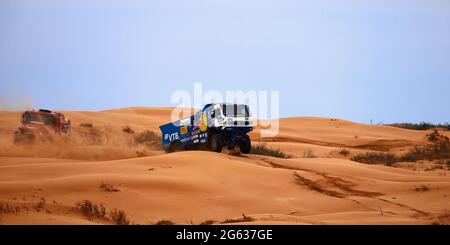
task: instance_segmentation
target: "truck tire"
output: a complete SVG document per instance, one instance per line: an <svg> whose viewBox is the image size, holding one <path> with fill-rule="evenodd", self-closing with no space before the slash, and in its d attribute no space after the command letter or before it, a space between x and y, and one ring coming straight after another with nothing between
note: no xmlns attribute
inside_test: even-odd
<svg viewBox="0 0 450 245"><path fill-rule="evenodd" d="M170 153L174 152L179 151L181 150L181 146L179 142L177 141L175 141L171 143L167 151L169 153Z"/></svg>
<svg viewBox="0 0 450 245"><path fill-rule="evenodd" d="M167 153L171 152L170 151L170 144L166 144L162 146L163 150Z"/></svg>
<svg viewBox="0 0 450 245"><path fill-rule="evenodd" d="M250 153L251 149L251 141L249 136L247 135L246 134L243 140L240 144L240 149L241 153L246 154Z"/></svg>
<svg viewBox="0 0 450 245"><path fill-rule="evenodd" d="M209 146L210 150L216 152L220 153L222 150L222 142L221 135L216 133L212 133L209 139Z"/></svg>

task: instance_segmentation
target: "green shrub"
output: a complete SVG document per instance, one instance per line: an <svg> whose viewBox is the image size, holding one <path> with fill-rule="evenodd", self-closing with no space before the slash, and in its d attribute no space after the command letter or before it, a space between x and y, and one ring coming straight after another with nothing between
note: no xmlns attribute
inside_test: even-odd
<svg viewBox="0 0 450 245"><path fill-rule="evenodd" d="M309 149L307 151L306 149L303 153L303 158L316 158L316 156L313 151L314 150Z"/></svg>
<svg viewBox="0 0 450 245"><path fill-rule="evenodd" d="M425 158L425 154L422 148L416 146L412 149L410 150L402 156L400 158L401 161L408 162L415 162L419 160L421 160Z"/></svg>
<svg viewBox="0 0 450 245"><path fill-rule="evenodd" d="M251 152L249 153L260 155L270 156L274 157L283 158L291 158L292 156L287 154L279 149L275 149L266 145L268 144L264 142L263 143L259 143L255 146L252 146L251 148Z"/></svg>
<svg viewBox="0 0 450 245"><path fill-rule="evenodd" d="M426 185L420 185L420 186L415 188L415 191L419 191L417 192L421 191L423 192L430 191L430 188Z"/></svg>
<svg viewBox="0 0 450 245"><path fill-rule="evenodd" d="M0 203L0 214L5 214L13 212L13 209L9 204L5 203Z"/></svg>
<svg viewBox="0 0 450 245"><path fill-rule="evenodd" d="M134 134L134 130L129 126L128 125L122 128L122 130L123 132L131 134Z"/></svg>
<svg viewBox="0 0 450 245"><path fill-rule="evenodd" d="M164 220L159 220L159 221L154 224L156 225L174 225L174 222L173 222L169 220L163 219Z"/></svg>
<svg viewBox="0 0 450 245"><path fill-rule="evenodd" d="M400 161L411 162L415 162L419 160L437 160L450 158L450 142L446 141L442 141L431 144L421 147L415 147L403 155L400 159Z"/></svg>
<svg viewBox="0 0 450 245"><path fill-rule="evenodd" d="M211 225L215 223L215 221L213 220L205 220L205 221L200 223L199 225Z"/></svg>
<svg viewBox="0 0 450 245"><path fill-rule="evenodd" d="M224 221L220 223L224 224L231 223L246 222L250 222L255 220L255 219L249 216L247 216L244 214L242 214L242 218L234 219L227 219Z"/></svg>
<svg viewBox="0 0 450 245"><path fill-rule="evenodd" d="M371 164L378 163L383 163L387 165L391 165L396 162L415 162L419 160L437 160L446 159L450 158L450 142L445 141L441 141L421 147L417 146L411 149L402 156L398 157L394 154L390 153L380 153L368 152L370 153L356 155L351 158L352 161Z"/></svg>
<svg viewBox="0 0 450 245"><path fill-rule="evenodd" d="M108 192L119 192L120 190L121 189L117 189L119 188L109 183L103 182L102 182L99 187L102 190Z"/></svg>
<svg viewBox="0 0 450 245"><path fill-rule="evenodd" d="M339 154L345 156L349 155L350 153L350 151L348 149L344 148L343 148L339 150Z"/></svg>
<svg viewBox="0 0 450 245"><path fill-rule="evenodd" d="M128 225L130 224L130 220L127 217L127 216L123 210L119 210L116 208L110 211L110 216L113 221L118 225Z"/></svg>
<svg viewBox="0 0 450 245"><path fill-rule="evenodd" d="M46 204L46 202L45 198L41 197L37 204L35 205L35 209L39 211L40 209L44 209Z"/></svg>
<svg viewBox="0 0 450 245"><path fill-rule="evenodd" d="M442 141L447 141L448 143L449 139L447 136L439 134L439 133L436 129L431 133L426 135L426 137L429 141L433 142Z"/></svg>
<svg viewBox="0 0 450 245"><path fill-rule="evenodd" d="M368 152L364 154L359 154L352 157L351 160L354 161L362 163L371 164L381 163L389 166L396 162L397 158L395 154L390 153L374 152Z"/></svg>
<svg viewBox="0 0 450 245"><path fill-rule="evenodd" d="M92 201L88 200L84 200L76 204L76 206L81 213L90 218L94 217L97 218L103 218L106 214L106 208L102 205L104 204L94 204Z"/></svg>
<svg viewBox="0 0 450 245"><path fill-rule="evenodd" d="M387 126L391 126L401 128L416 130L427 130L435 128L442 128L448 130L450 130L450 125L449 123L439 124L434 124L426 122L422 122L420 123L400 123L386 124Z"/></svg>

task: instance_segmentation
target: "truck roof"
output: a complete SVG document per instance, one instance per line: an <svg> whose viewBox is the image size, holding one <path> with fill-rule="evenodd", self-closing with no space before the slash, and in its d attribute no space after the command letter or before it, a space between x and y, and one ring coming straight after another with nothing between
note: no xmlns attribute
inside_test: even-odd
<svg viewBox="0 0 450 245"><path fill-rule="evenodd" d="M224 105L228 106L233 105L243 105L247 106L246 104L232 103L211 103L207 104L202 108L205 109L212 105L216 105L217 104L222 106Z"/></svg>
<svg viewBox="0 0 450 245"><path fill-rule="evenodd" d="M34 110L28 110L23 113L31 113L45 115L60 116L64 117L64 115L63 114L59 112L55 112L50 110L42 109L36 110L32 109Z"/></svg>

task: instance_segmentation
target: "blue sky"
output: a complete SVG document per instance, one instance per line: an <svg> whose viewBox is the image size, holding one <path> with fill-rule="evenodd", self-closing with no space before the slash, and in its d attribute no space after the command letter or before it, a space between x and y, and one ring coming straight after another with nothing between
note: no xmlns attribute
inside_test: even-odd
<svg viewBox="0 0 450 245"><path fill-rule="evenodd" d="M450 1L401 1L311 1L263 0L175 1L171 0L151 1L95 1L1 0L0 5L0 106L4 109L17 108L22 102L35 107L80 110L95 110L132 106L174 106L170 102L171 93L180 89L192 91L194 82L202 82L204 90L276 90L280 92L280 116L322 116L343 118L361 122L450 122Z"/></svg>

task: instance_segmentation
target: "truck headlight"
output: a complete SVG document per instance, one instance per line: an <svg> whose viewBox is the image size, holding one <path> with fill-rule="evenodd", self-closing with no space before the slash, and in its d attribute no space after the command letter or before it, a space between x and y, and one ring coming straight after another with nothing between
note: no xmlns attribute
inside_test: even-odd
<svg viewBox="0 0 450 245"><path fill-rule="evenodd" d="M233 125L234 120L232 118L228 118L227 121L228 126L229 125Z"/></svg>

